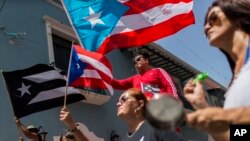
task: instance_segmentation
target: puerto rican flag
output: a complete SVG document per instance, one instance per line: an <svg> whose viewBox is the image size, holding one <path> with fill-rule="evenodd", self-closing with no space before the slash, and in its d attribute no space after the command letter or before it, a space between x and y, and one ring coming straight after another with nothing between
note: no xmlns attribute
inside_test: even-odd
<svg viewBox="0 0 250 141"><path fill-rule="evenodd" d="M106 89L109 90L110 94L113 95L113 88L110 84L113 78L111 65L108 60L105 56L99 53L93 52L88 51L81 47L77 45L73 45L72 48L70 63L69 70L69 79L68 81L69 85L74 87L79 88Z"/></svg>
<svg viewBox="0 0 250 141"><path fill-rule="evenodd" d="M159 94L160 92L160 88L159 88L155 86L156 87L152 86L154 85L141 83L141 87L142 91L146 96L147 98L151 99L155 94Z"/></svg>
<svg viewBox="0 0 250 141"><path fill-rule="evenodd" d="M9 97L11 101L15 116L19 118L38 112L59 106L63 106L66 87L66 77L65 73L51 66L44 64L38 64L31 67L19 70L12 71L6 72L2 72L5 83L8 91ZM72 87L67 87L67 104L77 102L85 99L85 97L76 89Z"/></svg>
<svg viewBox="0 0 250 141"><path fill-rule="evenodd" d="M65 9L71 23L81 43L87 50L101 52L99 53L105 54L116 48L124 48L143 45L173 34L187 26L195 23L193 12L192 10L193 6L193 0L117 0L76 0L62 0Z"/></svg>

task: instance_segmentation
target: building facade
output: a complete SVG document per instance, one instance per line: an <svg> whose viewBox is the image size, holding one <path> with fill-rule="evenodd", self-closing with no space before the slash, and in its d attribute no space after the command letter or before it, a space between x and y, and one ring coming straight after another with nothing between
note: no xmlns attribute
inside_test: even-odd
<svg viewBox="0 0 250 141"><path fill-rule="evenodd" d="M4 71L9 71L27 68L39 63L48 64L52 63L57 67L63 70L67 70L71 44L73 40L77 43L77 39L70 25L64 10L58 0L1 0L0 6L0 69ZM116 115L116 103L122 91L115 91L114 96L104 95L104 92L92 90L82 92L87 96L86 102L80 102L68 105L74 120L84 124L84 129L90 136L94 136L91 140L109 140L113 130L119 135L123 134L126 130L126 126ZM136 73L131 59L135 50L147 50L150 54L150 59L154 67L161 67L170 73L173 77L178 89L179 94L184 102L187 109L190 109L190 106L183 97L182 89L186 81L190 78L194 77L199 71L187 64L156 44L152 43L142 48L115 50L108 54L108 56L113 68L114 77L119 79L128 77ZM0 125L3 125L0 129L0 141L11 141L18 140L19 134L14 121L14 116L12 108L4 82L1 74L0 89L1 96L0 103ZM59 107L29 115L20 120L26 125L33 124L38 126L42 125L44 129L48 132L47 137L47 141L52 141L54 137L60 135L66 127L59 120L59 114L61 107ZM208 97L212 104L220 106L223 102L223 97L218 97L218 93L224 93L225 89L210 78L205 81L206 88L210 90L211 96L208 92ZM206 134L184 126L181 133L189 140L206 141L208 138ZM209 89L216 89L220 91L213 91Z"/></svg>

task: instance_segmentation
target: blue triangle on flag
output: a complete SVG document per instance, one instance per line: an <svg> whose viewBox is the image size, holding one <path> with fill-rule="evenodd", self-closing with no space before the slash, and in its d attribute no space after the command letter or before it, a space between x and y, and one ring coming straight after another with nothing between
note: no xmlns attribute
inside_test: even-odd
<svg viewBox="0 0 250 141"><path fill-rule="evenodd" d="M79 59L78 55L75 50L73 46L72 48L72 55L70 67L69 80L69 84L70 84L80 77L81 77L81 76L83 73L84 68L88 65L87 64L83 62Z"/></svg>

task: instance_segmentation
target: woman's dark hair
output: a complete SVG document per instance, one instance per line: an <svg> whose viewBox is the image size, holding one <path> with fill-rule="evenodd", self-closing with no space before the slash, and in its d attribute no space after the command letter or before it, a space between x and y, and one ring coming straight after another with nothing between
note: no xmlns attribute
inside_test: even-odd
<svg viewBox="0 0 250 141"><path fill-rule="evenodd" d="M59 141L63 141L63 139L64 135L67 139L74 139L75 138L73 133L69 130L66 130L66 132L65 130L63 134L61 134Z"/></svg>
<svg viewBox="0 0 250 141"><path fill-rule="evenodd" d="M135 56L132 61L135 63L136 61L135 60L137 56L142 56L145 60L146 58L149 62L149 56L148 52L144 51L137 51L139 52L135 52L134 56ZM150 65L150 62L149 63Z"/></svg>
<svg viewBox="0 0 250 141"><path fill-rule="evenodd" d="M145 59L149 59L149 54L145 51L140 51L135 53L135 57L140 55Z"/></svg>
<svg viewBox="0 0 250 141"><path fill-rule="evenodd" d="M250 34L250 0L215 0L209 8L206 14L204 24L204 26L207 22L207 18L208 14L212 8L216 6L219 7L230 21L232 24L241 29L248 34ZM229 55L229 54L224 51L221 49L220 49L222 52L226 57L230 65L230 66L232 73L234 73L233 71L235 67L235 63Z"/></svg>
<svg viewBox="0 0 250 141"><path fill-rule="evenodd" d="M233 71L235 67L235 63L232 59L228 53L221 49L220 50L226 57L229 63L231 70L232 74L233 73L235 72Z"/></svg>
<svg viewBox="0 0 250 141"><path fill-rule="evenodd" d="M217 6L221 8L221 9L229 20L236 26L243 30L244 31L248 34L250 34L250 0L215 0L209 8L205 17L205 25L207 22L207 16L209 12L213 7Z"/></svg>

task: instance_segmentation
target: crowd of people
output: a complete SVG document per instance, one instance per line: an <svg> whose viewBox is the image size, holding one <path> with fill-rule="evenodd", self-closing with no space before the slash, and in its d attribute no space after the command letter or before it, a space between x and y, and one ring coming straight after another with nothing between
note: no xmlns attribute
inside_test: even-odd
<svg viewBox="0 0 250 141"><path fill-rule="evenodd" d="M196 110L187 114L186 119L187 125L209 133L217 141L229 141L229 124L250 124L250 96L248 93L248 88L250 85L250 32L250 0L215 0L209 8L205 17L204 30L206 36L210 44L223 52L229 61L233 75L232 81L226 93L226 97L224 107L210 107L206 98L205 91L201 82L193 83L193 80L188 81L184 87L184 93L186 98ZM144 114L146 109L146 105L151 99L155 93L166 94L178 99L178 95L173 81L171 77L167 72L160 68L151 68L149 60L149 55L144 52L139 52L133 60L135 64L138 74L126 79L120 80L113 79L112 86L117 89L127 90L121 94L117 103L117 116L123 120L127 126L127 134L120 138L125 141L136 141L140 140L147 141L181 141L185 139L178 133L174 131L163 131L153 128L145 119ZM86 141L90 140L75 124L67 107L62 107L60 114L60 119L67 127L70 131L60 137L60 141L72 140L73 141ZM42 141L37 128L27 127L23 125L19 119L16 119L16 123L24 135L35 141Z"/></svg>

